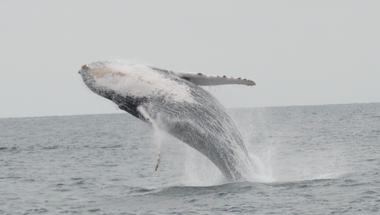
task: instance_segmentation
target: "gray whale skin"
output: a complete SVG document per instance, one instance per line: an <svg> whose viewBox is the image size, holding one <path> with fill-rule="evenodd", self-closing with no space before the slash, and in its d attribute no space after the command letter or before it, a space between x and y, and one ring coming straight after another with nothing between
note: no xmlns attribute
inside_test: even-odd
<svg viewBox="0 0 380 215"><path fill-rule="evenodd" d="M252 177L253 167L241 135L232 119L226 112L224 108L212 95L199 86L230 84L241 84L250 86L255 85L254 81L238 78L228 78L224 76L210 76L199 73L179 72L164 70L139 64L128 63L123 61L103 61L83 65L78 72L89 89L95 93L116 103L120 109L125 111L157 128L166 132L192 147L210 159L230 182L248 180Z"/></svg>

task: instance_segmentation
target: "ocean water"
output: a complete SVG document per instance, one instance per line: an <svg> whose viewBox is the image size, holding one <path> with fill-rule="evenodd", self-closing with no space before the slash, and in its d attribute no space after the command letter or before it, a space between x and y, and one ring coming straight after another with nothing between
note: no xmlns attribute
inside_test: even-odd
<svg viewBox="0 0 380 215"><path fill-rule="evenodd" d="M158 171L154 171L156 163L158 147L157 134L145 123L127 114L92 115L24 118L0 118L0 214L203 214L380 214L380 103L363 104L233 109L229 111L242 134L255 166L256 178L246 182L228 183L216 167L199 153L177 140L167 135L163 135L163 155Z"/></svg>

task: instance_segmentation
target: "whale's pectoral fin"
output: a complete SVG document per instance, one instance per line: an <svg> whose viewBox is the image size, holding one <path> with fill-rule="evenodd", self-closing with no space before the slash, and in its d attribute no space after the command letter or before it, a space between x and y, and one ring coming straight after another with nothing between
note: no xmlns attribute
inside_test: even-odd
<svg viewBox="0 0 380 215"><path fill-rule="evenodd" d="M156 172L161 161L161 154L159 150L157 163L156 165L155 170Z"/></svg>
<svg viewBox="0 0 380 215"><path fill-rule="evenodd" d="M149 115L146 109L146 108L141 105L136 108L136 109L138 113L139 113L143 120L144 120L150 124L154 127L154 123L155 124L153 120Z"/></svg>
<svg viewBox="0 0 380 215"><path fill-rule="evenodd" d="M139 106L138 105L137 110L140 114L145 120L147 122L152 125L156 133L158 142L158 156L157 163L155 167L155 170L156 172L161 161L162 153L162 139L160 133L160 131L155 121L151 118L146 110L143 106Z"/></svg>
<svg viewBox="0 0 380 215"><path fill-rule="evenodd" d="M178 72L174 74L181 78L185 79L195 84L202 86L220 85L233 84L239 84L251 86L257 85L252 80L237 78L222 76L217 76L205 75L201 73L200 73L179 72Z"/></svg>

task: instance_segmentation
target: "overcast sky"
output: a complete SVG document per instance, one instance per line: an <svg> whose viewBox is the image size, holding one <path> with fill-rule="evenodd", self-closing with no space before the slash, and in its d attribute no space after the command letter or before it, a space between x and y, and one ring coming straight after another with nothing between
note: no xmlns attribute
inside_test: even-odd
<svg viewBox="0 0 380 215"><path fill-rule="evenodd" d="M83 64L101 60L123 59L132 60L159 68L247 78L255 81L258 86L222 86L207 88L226 108L359 103L380 102L380 1L329 1L220 1L157 1L80 1L37 1L0 0L0 117L15 117L109 113L121 112L113 103L93 93L85 86L77 72Z"/></svg>

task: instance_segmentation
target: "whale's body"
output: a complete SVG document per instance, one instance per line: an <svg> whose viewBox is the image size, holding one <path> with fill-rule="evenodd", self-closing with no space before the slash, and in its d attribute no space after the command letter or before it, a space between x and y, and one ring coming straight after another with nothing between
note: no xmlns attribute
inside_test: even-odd
<svg viewBox="0 0 380 215"><path fill-rule="evenodd" d="M131 64L120 61L106 61L87 64L79 71L85 83L93 92L110 100L117 104L119 108L146 122L168 133L197 150L210 159L220 170L229 181L249 180L253 171L247 150L243 142L242 137L233 121L219 102L209 93L197 85L238 84L255 85L249 80L205 76L201 74L168 71L137 64Z"/></svg>

